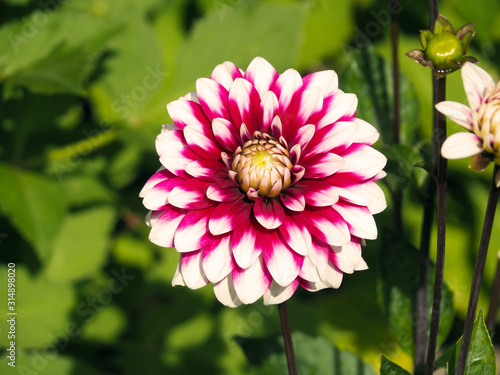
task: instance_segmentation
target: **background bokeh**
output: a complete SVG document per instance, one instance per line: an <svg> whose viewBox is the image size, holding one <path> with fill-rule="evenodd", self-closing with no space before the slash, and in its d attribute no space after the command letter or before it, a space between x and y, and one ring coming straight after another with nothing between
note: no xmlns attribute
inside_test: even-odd
<svg viewBox="0 0 500 375"><path fill-rule="evenodd" d="M389 156L388 178L380 183L387 192L388 210L376 216L381 239L368 242L363 252L370 269L346 276L340 289L310 293L299 290L288 304L292 327L297 333L297 348L311 365L300 373L337 374L329 365L344 357L353 360L359 374L374 374L382 354L411 370L412 332L415 322L410 299L399 298L398 277L405 277L411 290L422 215L421 194L425 171L412 166L429 156L432 108L431 72L403 55L407 51L420 47L418 30L429 27L425 2L405 0L391 4L380 0L267 0L0 0L0 347L8 349L7 294L7 263L16 264L16 369L9 367L5 352L0 359L0 374L55 374L279 374L272 366L281 361L274 347L258 340L280 333L277 307L258 303L233 309L222 306L215 298L210 286L195 291L170 285L179 256L174 249L159 248L149 242L139 190L160 165L153 144L162 124L170 122L165 104L195 89L196 78L209 76L215 66L229 59L244 70L255 56L265 57L280 73L291 67L303 73L332 68L339 73L341 90L359 95L358 116L377 126L382 136L376 146ZM450 161L446 269L445 315L440 342L451 343L460 337L488 191L491 168L481 174L468 171L466 160ZM500 4L495 0L442 0L440 10L457 28L472 21L477 25L470 52L496 78L500 64ZM392 147L392 65L390 43L390 11L398 14L400 24L399 51L401 77L402 147ZM479 306L486 310L500 244L500 226L495 223ZM393 214L388 185L404 187L404 233L393 233ZM448 99L466 103L459 72L448 76ZM264 362L251 357L257 347L274 354ZM401 321L390 320L393 313L409 314ZM364 368L349 353L357 354L368 365ZM449 132L460 131L458 124L449 123ZM331 344L342 351L324 349Z"/></svg>

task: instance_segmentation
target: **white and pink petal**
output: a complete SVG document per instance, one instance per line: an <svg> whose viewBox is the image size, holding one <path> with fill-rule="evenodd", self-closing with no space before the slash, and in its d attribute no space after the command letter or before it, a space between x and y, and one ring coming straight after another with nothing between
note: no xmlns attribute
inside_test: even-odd
<svg viewBox="0 0 500 375"><path fill-rule="evenodd" d="M249 304L253 303L263 296L269 287L272 281L272 277L267 270L262 257L259 257L251 266L246 269L242 269L238 267L235 267L232 272L232 278L235 290L238 297L244 304Z"/></svg>
<svg viewBox="0 0 500 375"><path fill-rule="evenodd" d="M182 278L186 286L191 289L198 289L208 284L209 282L203 271L202 266L202 254L201 250L181 254L180 263L179 261L180 269L180 273L182 274Z"/></svg>
<svg viewBox="0 0 500 375"><path fill-rule="evenodd" d="M216 239L202 249L202 265L204 273L210 282L215 283L219 282L232 272L234 266L231 249L231 237L228 235Z"/></svg>
<svg viewBox="0 0 500 375"><path fill-rule="evenodd" d="M289 299L295 292L299 284L299 280L297 278L288 285L284 287L279 284L273 280L268 290L264 294L264 305L278 304L282 303Z"/></svg>

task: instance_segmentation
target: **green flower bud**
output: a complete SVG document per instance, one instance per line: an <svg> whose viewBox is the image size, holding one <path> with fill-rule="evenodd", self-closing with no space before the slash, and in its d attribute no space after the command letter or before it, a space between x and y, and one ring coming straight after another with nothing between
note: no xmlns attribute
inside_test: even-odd
<svg viewBox="0 0 500 375"><path fill-rule="evenodd" d="M437 34L428 42L427 47L424 52L425 59L432 61L435 68L441 70L451 70L456 66L457 62L461 62L463 58L462 47L462 43L455 35L446 33L444 34Z"/></svg>
<svg viewBox="0 0 500 375"><path fill-rule="evenodd" d="M468 50L471 40L474 35L474 24L467 24L461 27L455 35L453 31L453 27L446 17L440 15L436 20L434 27L434 34L429 30L421 30L420 35L420 39L423 50L412 50L406 53L407 56L413 59L421 65L430 67L437 78L441 78L454 71L460 69L463 64L468 61L474 63L478 61L475 57L465 56Z"/></svg>

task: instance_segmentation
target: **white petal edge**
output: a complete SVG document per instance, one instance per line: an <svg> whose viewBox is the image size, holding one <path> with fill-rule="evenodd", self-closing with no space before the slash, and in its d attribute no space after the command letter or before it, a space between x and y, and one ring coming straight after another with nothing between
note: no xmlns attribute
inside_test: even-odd
<svg viewBox="0 0 500 375"><path fill-rule="evenodd" d="M444 143L441 149L441 153L444 158L449 159L457 159L469 157L480 153L484 150L482 146L481 139L472 133L456 133L447 138Z"/></svg>
<svg viewBox="0 0 500 375"><path fill-rule="evenodd" d="M449 101L445 101L436 104L436 109L450 119L463 127L468 130L473 130L472 113L471 109L463 104L457 102Z"/></svg>

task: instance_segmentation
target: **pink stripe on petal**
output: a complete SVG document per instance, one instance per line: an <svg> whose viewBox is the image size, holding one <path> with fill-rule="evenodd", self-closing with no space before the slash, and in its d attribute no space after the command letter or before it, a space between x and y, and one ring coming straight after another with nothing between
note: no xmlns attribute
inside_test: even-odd
<svg viewBox="0 0 500 375"><path fill-rule="evenodd" d="M317 210L315 211L304 211L304 214L300 216L300 220L302 220L312 235L318 239L328 244L338 246L348 243L350 240L350 234L349 229L345 221L337 212L326 209Z"/></svg>
<svg viewBox="0 0 500 375"><path fill-rule="evenodd" d="M437 110L452 120L466 129L472 132L473 128L472 112L470 108L465 105L461 103L450 101L444 101L436 104L435 106Z"/></svg>
<svg viewBox="0 0 500 375"><path fill-rule="evenodd" d="M321 96L321 92L319 88L311 88L306 90L297 92L297 93L292 99L288 107L281 117L286 123L284 134L288 139L293 139L294 135L296 134L297 130L306 124L311 116L312 115L321 111L323 104L323 97Z"/></svg>
<svg viewBox="0 0 500 375"><path fill-rule="evenodd" d="M233 257L240 268L245 269L252 265L261 253L266 238L254 228L253 225L242 224L235 228L232 234L231 240Z"/></svg>
<svg viewBox="0 0 500 375"><path fill-rule="evenodd" d="M216 239L202 249L202 266L206 276L210 282L215 283L220 281L232 272L234 266L231 254L230 236L225 236Z"/></svg>
<svg viewBox="0 0 500 375"><path fill-rule="evenodd" d="M182 130L188 125L197 125L201 127L207 127L211 125L204 113L199 103L188 100L180 99L171 102L167 104L167 110L174 123Z"/></svg>
<svg viewBox="0 0 500 375"><path fill-rule="evenodd" d="M174 175L162 166L157 171L157 172L152 175L148 180L144 186L139 194L139 198L144 198L147 194L154 186L160 182L169 178L172 178L176 175Z"/></svg>
<svg viewBox="0 0 500 375"><path fill-rule="evenodd" d="M278 100L276 96L272 91L268 91L264 96L261 101L258 114L258 127L261 132L268 132L275 116L278 114L279 109L279 105Z"/></svg>
<svg viewBox="0 0 500 375"><path fill-rule="evenodd" d="M200 209L209 207L213 205L205 196L209 183L201 180L192 179L186 180L179 179L179 183L174 187L168 196L168 203L176 207L186 209Z"/></svg>
<svg viewBox="0 0 500 375"><path fill-rule="evenodd" d="M198 289L208 284L209 281L206 277L202 268L201 261L201 251L195 251L181 254L180 263L180 270L183 279L187 287L191 289Z"/></svg>
<svg viewBox="0 0 500 375"><path fill-rule="evenodd" d="M264 96L270 89L274 84L278 77L278 73L271 64L261 57L257 57L252 60L245 73L245 77L249 82L253 84L259 94L260 98L263 98Z"/></svg>
<svg viewBox="0 0 500 375"><path fill-rule="evenodd" d="M358 101L356 95L352 94L343 94L339 93L332 97L325 98L323 105L322 116L317 123L317 128L320 129L326 125L334 123L340 119L350 120L355 114Z"/></svg>
<svg viewBox="0 0 500 375"><path fill-rule="evenodd" d="M206 197L214 201L227 203L232 202L239 198L241 198L242 194L237 184L230 180L219 180L212 183L208 188L206 193Z"/></svg>
<svg viewBox="0 0 500 375"><path fill-rule="evenodd" d="M275 139L279 139L282 137L283 129L283 125L281 120L279 116L277 114L273 119L270 126L271 134Z"/></svg>
<svg viewBox="0 0 500 375"><path fill-rule="evenodd" d="M495 83L492 77L483 69L472 63L465 63L462 69L462 78L465 90L470 106L473 111L478 111L480 104L484 98L484 97L487 92L491 93L495 87Z"/></svg>
<svg viewBox="0 0 500 375"><path fill-rule="evenodd" d="M245 203L241 198L235 201L228 203L222 203L215 207L210 218L208 227L210 232L214 235L218 235L230 232L240 225L248 222L251 206L249 203Z"/></svg>
<svg viewBox="0 0 500 375"><path fill-rule="evenodd" d="M182 179L178 178L170 178L170 179L162 181L155 185L146 195L143 200L143 203L146 208L150 210L157 210L164 209L166 204L168 203L168 197L173 189Z"/></svg>
<svg viewBox="0 0 500 375"><path fill-rule="evenodd" d="M306 204L319 207L322 206L331 206L337 202L339 198L335 187L325 182L317 180L300 180L295 186L296 188L301 189L305 199Z"/></svg>
<svg viewBox="0 0 500 375"><path fill-rule="evenodd" d="M274 231L267 236L267 247L263 253L264 260L268 269L274 280L281 286L286 287L296 279L300 272L303 263L304 257L296 253L285 243L282 240Z"/></svg>
<svg viewBox="0 0 500 375"><path fill-rule="evenodd" d="M179 224L185 216L187 212L183 210L171 207L168 207L155 222L152 227L151 231L149 235L149 240L153 243L159 246L166 247L173 247L175 234Z"/></svg>
<svg viewBox="0 0 500 375"><path fill-rule="evenodd" d="M179 130L168 130L166 131L162 130L155 140L155 144L157 152L160 157L165 154L167 154L174 150L181 150L184 148L188 147L183 135L183 132Z"/></svg>
<svg viewBox="0 0 500 375"><path fill-rule="evenodd" d="M260 197L253 205L253 209L254 215L257 220L264 228L269 229L274 229L279 227L283 223L284 217L284 211L282 207L278 201L274 199L265 199L264 197Z"/></svg>
<svg viewBox="0 0 500 375"><path fill-rule="evenodd" d="M441 149L441 153L444 158L451 159L458 159L472 156L481 153L484 149L480 138L473 133L456 133L447 138L443 144Z"/></svg>
<svg viewBox="0 0 500 375"><path fill-rule="evenodd" d="M304 88L305 89L314 87L318 87L321 91L322 96L326 98L327 97L336 94L338 87L338 77L335 71L331 70L316 72L307 75L303 78Z"/></svg>
<svg viewBox="0 0 500 375"><path fill-rule="evenodd" d="M215 138L221 147L232 153L234 153L236 149L239 145L239 140L240 138L239 131L234 124L229 121L225 119L219 118L215 118L212 123L212 128Z"/></svg>
<svg viewBox="0 0 500 375"><path fill-rule="evenodd" d="M272 278L267 270L262 257L259 257L250 267L244 270L238 267L234 268L232 274L232 278L237 295L242 302L246 304L250 304L261 298L271 284Z"/></svg>
<svg viewBox="0 0 500 375"><path fill-rule="evenodd" d="M223 163L211 158L206 159L199 159L191 162L185 166L185 172L190 175L190 176L208 181L212 181L216 180L225 179L228 174L227 167Z"/></svg>
<svg viewBox="0 0 500 375"><path fill-rule="evenodd" d="M293 211L300 212L304 211L305 207L305 199L302 193L299 189L293 188L288 188L281 193L281 201L285 207Z"/></svg>
<svg viewBox="0 0 500 375"><path fill-rule="evenodd" d="M194 250L198 250L210 243L214 239L208 236L208 220L214 208L208 208L202 210L190 211L186 214L180 223L175 234L174 243L175 248L180 252L189 252Z"/></svg>
<svg viewBox="0 0 500 375"><path fill-rule="evenodd" d="M251 135L257 130L257 115L260 102L260 98L257 92L250 82L242 78L236 79L229 93L228 103L230 116L234 124L239 128L243 122L247 127Z"/></svg>
<svg viewBox="0 0 500 375"><path fill-rule="evenodd" d="M359 178L367 179L371 178L381 171L384 167L386 165L387 159L382 153L369 146L361 144L362 145L353 145L341 155L345 162L337 172L341 173L351 172L361 177Z"/></svg>
<svg viewBox="0 0 500 375"><path fill-rule="evenodd" d="M219 282L214 284L214 292L217 298L223 305L234 308L242 304L242 302L237 295L232 279L232 275L228 275L228 276Z"/></svg>
<svg viewBox="0 0 500 375"><path fill-rule="evenodd" d="M275 304L279 304L284 302L290 298L295 292L299 284L299 280L294 280L292 283L285 287L280 286L279 284L274 281L271 284L269 288L264 295L264 304L266 305Z"/></svg>
<svg viewBox="0 0 500 375"><path fill-rule="evenodd" d="M312 247L312 241L311 234L307 230L305 226L302 222L296 222L293 216L285 215L284 223L279 228L280 235L283 239L284 243L286 243L296 252L301 255L305 256L311 251Z"/></svg>
<svg viewBox="0 0 500 375"><path fill-rule="evenodd" d="M331 153L324 153L322 154L318 154L307 157L303 157L301 160L301 165L305 167L305 171L304 178L320 178L327 177L333 174L343 167L344 163L344 158L335 154Z"/></svg>
<svg viewBox="0 0 500 375"><path fill-rule="evenodd" d="M377 229L375 221L372 214L370 212L367 207L353 205L346 202L340 202L335 205L335 209L347 223L351 234L360 238L369 239L377 239Z"/></svg>
<svg viewBox="0 0 500 375"><path fill-rule="evenodd" d="M353 141L355 143L359 143L369 145L373 144L378 140L380 135L375 127L363 120L358 118L353 118L352 121L358 125L358 130Z"/></svg>
<svg viewBox="0 0 500 375"><path fill-rule="evenodd" d="M212 122L214 118L225 118L229 120L229 114L227 109L228 95L228 90L223 86L215 81L207 78L199 78L196 83L196 91L202 108L210 123Z"/></svg>
<svg viewBox="0 0 500 375"><path fill-rule="evenodd" d="M311 125L306 125L297 130L295 135L291 137L290 141L288 142L292 145L297 144L301 145L301 149L305 149L313 137L315 133L315 126L310 124Z"/></svg>
<svg viewBox="0 0 500 375"><path fill-rule="evenodd" d="M211 75L210 78L225 87L225 89L229 91L235 79L243 77L239 68L232 62L227 61L223 63L216 66Z"/></svg>
<svg viewBox="0 0 500 375"><path fill-rule="evenodd" d="M280 75L275 84L272 90L276 95L278 99L280 106L280 112L281 114L285 113L291 102L293 97L301 88L303 84L302 79L300 75L295 69L289 69Z"/></svg>
<svg viewBox="0 0 500 375"><path fill-rule="evenodd" d="M218 147L213 136L211 128L202 128L195 126L190 125L185 127L184 132L184 136L186 140L186 143L190 146L191 150L201 157L209 157L220 158L222 150Z"/></svg>
<svg viewBox="0 0 500 375"><path fill-rule="evenodd" d="M352 143L358 130L358 125L352 122L339 122L327 125L318 130L306 149L305 155L309 155L318 154L334 150L338 154L348 148Z"/></svg>

